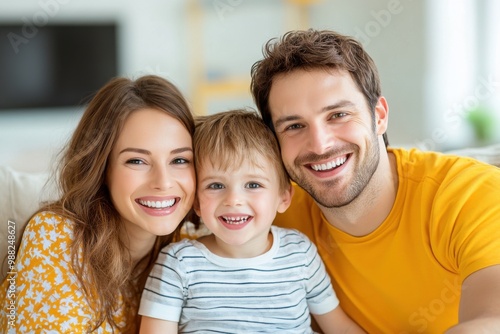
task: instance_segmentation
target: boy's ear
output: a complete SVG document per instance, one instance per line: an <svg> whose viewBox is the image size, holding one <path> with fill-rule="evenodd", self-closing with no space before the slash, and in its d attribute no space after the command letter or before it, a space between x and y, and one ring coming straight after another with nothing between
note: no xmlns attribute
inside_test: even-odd
<svg viewBox="0 0 500 334"><path fill-rule="evenodd" d="M281 203L278 205L277 212L282 213L286 211L290 205L294 192L294 187L290 184L289 184L287 189L281 194Z"/></svg>
<svg viewBox="0 0 500 334"><path fill-rule="evenodd" d="M199 204L198 198L196 195L193 203L193 208L196 214L200 217L201 217L200 205Z"/></svg>

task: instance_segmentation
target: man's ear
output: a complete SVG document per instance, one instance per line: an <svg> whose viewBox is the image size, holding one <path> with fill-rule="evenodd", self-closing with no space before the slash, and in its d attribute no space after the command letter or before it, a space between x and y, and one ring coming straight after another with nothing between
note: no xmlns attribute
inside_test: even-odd
<svg viewBox="0 0 500 334"><path fill-rule="evenodd" d="M381 97L379 97L378 101L375 107L375 121L376 131L377 135L381 135L385 133L387 129L388 125L388 119L389 109L387 101L382 95Z"/></svg>
<svg viewBox="0 0 500 334"><path fill-rule="evenodd" d="M294 188L290 183L287 188L281 195L281 201L279 205L278 204L277 212L282 213L286 211L290 205L294 192Z"/></svg>

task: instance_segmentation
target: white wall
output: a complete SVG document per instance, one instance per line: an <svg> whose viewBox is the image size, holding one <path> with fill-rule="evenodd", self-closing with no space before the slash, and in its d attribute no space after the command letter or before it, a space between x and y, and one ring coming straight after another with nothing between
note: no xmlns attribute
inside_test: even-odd
<svg viewBox="0 0 500 334"><path fill-rule="evenodd" d="M414 146L433 149L453 148L457 145L466 145L467 141L462 140L469 129L463 124L452 132L446 141L433 140L435 129L448 129L450 124L444 117L454 101L442 97L455 92L454 78L471 77L473 66L463 56L461 66L451 62L457 55L462 56L469 46L461 36L467 37L472 30L467 26L458 31L453 25L435 24L440 22L457 20L457 15L467 12L450 8L456 2L424 0L356 0L346 1L325 0L316 2L308 11L310 26L319 29L333 29L360 39L377 64L382 82L382 90L390 105L389 140L395 146ZM200 43L209 75L249 75L251 64L260 58L262 45L270 38L279 36L295 26L290 22L284 0L199 0L205 11L202 30L196 38L189 32L187 0L24 0L20 1L0 0L0 21L23 20L31 21L44 14L50 22L112 20L119 22L120 48L120 74L131 76L153 73L169 78L191 99L191 60L196 56L194 43ZM0 164L6 164L20 170L45 170L49 167L53 158L75 126L81 114L80 110L59 110L43 112L0 112ZM209 108L217 111L239 106L254 106L249 93L248 98L214 102ZM463 4L475 0L458 0Z"/></svg>
<svg viewBox="0 0 500 334"><path fill-rule="evenodd" d="M498 47L500 40L500 23L498 19L500 12L500 6L497 0L457 0L452 2L444 1L429 1L426 15L428 34L426 46L428 60L425 81L425 106L424 140L420 143L427 149L443 148L454 149L466 146L477 146L500 141L500 85L499 56ZM496 128L496 135L485 142L478 141L467 118L468 112L477 107L486 108L490 111L492 118L489 122Z"/></svg>
<svg viewBox="0 0 500 334"><path fill-rule="evenodd" d="M74 0L30 0L16 1L0 0L0 21L5 22L18 21L25 22L37 29L42 29L46 23L101 21L116 21L119 26L119 73L134 77L148 73L155 73L171 79L184 93L188 88L189 83L186 74L188 64L183 61L186 57L185 42L185 9L182 1L145 0L147 1L95 0L78 1ZM56 154L61 148L76 125L81 115L81 109L61 109L54 110L24 110L0 111L0 164L10 166L18 170L29 171L45 171L51 166Z"/></svg>
<svg viewBox="0 0 500 334"><path fill-rule="evenodd" d="M356 38L362 43L377 65L382 84L382 93L388 100L390 112L388 135L391 144L401 146L414 146L416 141L423 135L424 118L423 113L423 84L425 53L424 45L425 41L425 24L424 11L427 1L397 0L352 0L350 1L327 1L313 9L312 15L315 28L333 29Z"/></svg>

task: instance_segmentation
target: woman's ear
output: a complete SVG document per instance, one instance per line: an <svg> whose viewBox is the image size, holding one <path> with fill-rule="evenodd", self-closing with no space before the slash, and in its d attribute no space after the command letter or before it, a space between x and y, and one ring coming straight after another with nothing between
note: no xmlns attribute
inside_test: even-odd
<svg viewBox="0 0 500 334"><path fill-rule="evenodd" d="M281 195L280 202L277 209L277 212L282 213L286 211L290 205L294 193L294 189L290 183L287 188Z"/></svg>

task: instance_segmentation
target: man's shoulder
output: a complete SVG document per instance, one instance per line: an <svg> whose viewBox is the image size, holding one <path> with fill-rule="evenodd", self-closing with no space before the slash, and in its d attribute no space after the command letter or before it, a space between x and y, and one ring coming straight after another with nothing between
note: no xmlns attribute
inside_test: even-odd
<svg viewBox="0 0 500 334"><path fill-rule="evenodd" d="M433 164L437 163L462 166L464 167L474 165L488 166L488 168L494 168L499 167L497 164L500 159L500 152L498 153L498 157L484 155L476 155L469 153L466 154L466 150L460 150L440 152L434 151L423 151L417 148L411 148L407 149L403 148L397 148L389 147L388 152L395 155L399 164L406 163L419 163L424 164L433 163Z"/></svg>
<svg viewBox="0 0 500 334"><path fill-rule="evenodd" d="M500 177L500 169L487 163L471 157L461 156L453 154L429 151L422 151L418 149L409 149L391 148L387 150L396 157L398 174L402 177L406 177L414 179L427 179L432 178L439 182L454 178L459 175L469 178L485 172L489 172L496 174Z"/></svg>
<svg viewBox="0 0 500 334"><path fill-rule="evenodd" d="M415 198L419 198L420 205L432 206L436 209L447 208L449 216L451 208L464 208L470 206L470 209L474 208L495 207L500 195L500 168L472 158L436 152L424 152L416 150L400 150L392 150L396 156L399 182L398 196L405 196L408 200L403 202L413 206ZM432 211L436 214L443 211ZM449 203L456 203L451 207ZM460 214L459 210L455 214Z"/></svg>
<svg viewBox="0 0 500 334"><path fill-rule="evenodd" d="M301 187L295 182L293 180L291 183L294 190L293 199L294 200L298 199L298 198L302 199L306 197L309 198L310 198L309 194Z"/></svg>

